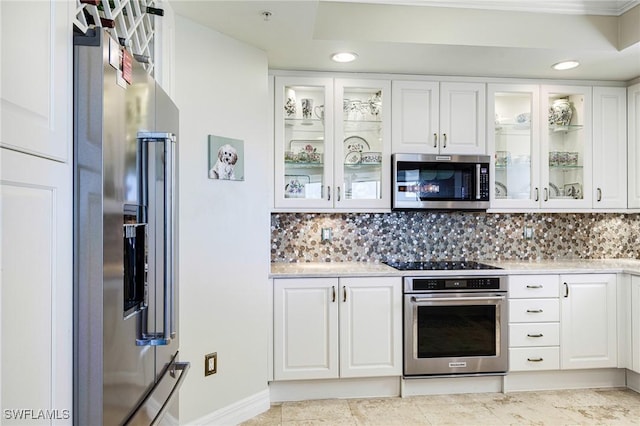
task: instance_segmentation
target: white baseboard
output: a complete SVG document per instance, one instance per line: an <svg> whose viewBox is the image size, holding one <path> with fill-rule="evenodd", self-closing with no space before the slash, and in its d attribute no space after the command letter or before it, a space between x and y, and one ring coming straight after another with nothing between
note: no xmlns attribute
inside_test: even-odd
<svg viewBox="0 0 640 426"><path fill-rule="evenodd" d="M637 373L627 369L626 374L626 381L627 387L635 391L640 393L640 374Z"/></svg>
<svg viewBox="0 0 640 426"><path fill-rule="evenodd" d="M278 381L270 382L270 393L272 402L278 402L325 399L369 398L399 396L400 392L400 377L394 376L388 377L345 379Z"/></svg>
<svg viewBox="0 0 640 426"><path fill-rule="evenodd" d="M270 404L269 389L265 390L229 405L198 419L188 423L190 425L196 425L200 426L209 425L213 426L230 425L236 425L248 420L270 409Z"/></svg>
<svg viewBox="0 0 640 426"><path fill-rule="evenodd" d="M574 389L598 388L607 387L626 387L625 369L589 369L587 370L563 370L520 372L510 372L505 378L505 392L524 391L532 391Z"/></svg>
<svg viewBox="0 0 640 426"><path fill-rule="evenodd" d="M489 375L487 376L477 376L443 377L413 378L402 380L402 397L411 396L449 394L476 393L492 392L490 393L502 392L503 386L503 375L495 376Z"/></svg>

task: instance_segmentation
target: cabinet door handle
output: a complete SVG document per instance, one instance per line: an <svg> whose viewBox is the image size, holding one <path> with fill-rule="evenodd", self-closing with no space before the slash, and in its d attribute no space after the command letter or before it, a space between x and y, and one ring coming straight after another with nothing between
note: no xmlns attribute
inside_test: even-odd
<svg viewBox="0 0 640 426"><path fill-rule="evenodd" d="M527 309L526 312L529 313L541 313L544 311L541 309Z"/></svg>
<svg viewBox="0 0 640 426"><path fill-rule="evenodd" d="M602 192L601 188L597 188L597 202L601 202L602 198Z"/></svg>
<svg viewBox="0 0 640 426"><path fill-rule="evenodd" d="M336 303L336 287L334 286L332 286L332 302Z"/></svg>
<svg viewBox="0 0 640 426"><path fill-rule="evenodd" d="M327 186L327 194L328 192L327 199L329 201L331 201L331 197L330 186Z"/></svg>
<svg viewBox="0 0 640 426"><path fill-rule="evenodd" d="M527 338L528 337L536 338L543 337L543 334L541 333L537 333L539 334L527 334Z"/></svg>
<svg viewBox="0 0 640 426"><path fill-rule="evenodd" d="M346 302L347 298L347 293L346 286L343 286L343 302Z"/></svg>
<svg viewBox="0 0 640 426"><path fill-rule="evenodd" d="M443 133L443 148L446 148L447 146L447 134L445 133Z"/></svg>
<svg viewBox="0 0 640 426"><path fill-rule="evenodd" d="M564 297L567 298L568 298L569 294L569 288L567 283L565 282L563 283L565 287L565 292Z"/></svg>
<svg viewBox="0 0 640 426"><path fill-rule="evenodd" d="M539 200L539 189L537 186L535 189L535 201L538 202Z"/></svg>
<svg viewBox="0 0 640 426"><path fill-rule="evenodd" d="M438 138L437 133L435 133L433 134L434 138L434 142L433 147L436 148L437 148L437 140Z"/></svg>
<svg viewBox="0 0 640 426"><path fill-rule="evenodd" d="M542 362L543 360L542 356L537 358L527 358L527 361L532 362Z"/></svg>
<svg viewBox="0 0 640 426"><path fill-rule="evenodd" d="M544 192L544 200L545 202L548 201L549 197L548 196L548 188L545 187L543 190Z"/></svg>
<svg viewBox="0 0 640 426"><path fill-rule="evenodd" d="M543 288L543 285L527 285L526 288L531 289L538 289Z"/></svg>
<svg viewBox="0 0 640 426"><path fill-rule="evenodd" d="M341 200L341 191L339 185L337 188L337 201L340 202Z"/></svg>

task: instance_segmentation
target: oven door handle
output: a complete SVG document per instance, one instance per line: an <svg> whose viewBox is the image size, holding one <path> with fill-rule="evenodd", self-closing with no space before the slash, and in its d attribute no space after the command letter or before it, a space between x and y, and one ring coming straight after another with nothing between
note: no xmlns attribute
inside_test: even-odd
<svg viewBox="0 0 640 426"><path fill-rule="evenodd" d="M427 297L415 297L415 296L411 298L412 302L418 303L429 302L450 302L455 301L455 302L478 301L500 301L505 300L505 296L481 296L459 297L433 297L435 298Z"/></svg>

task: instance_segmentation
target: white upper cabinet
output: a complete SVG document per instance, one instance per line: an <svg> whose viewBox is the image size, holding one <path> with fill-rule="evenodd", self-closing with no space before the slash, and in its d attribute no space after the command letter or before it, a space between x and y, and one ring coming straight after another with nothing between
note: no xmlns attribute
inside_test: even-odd
<svg viewBox="0 0 640 426"><path fill-rule="evenodd" d="M390 108L391 82L386 80L350 79L336 79L334 84L335 110L335 122L334 127L335 135L334 164L335 206L340 209L390 209L391 169L390 165L391 145L391 113Z"/></svg>
<svg viewBox="0 0 640 426"><path fill-rule="evenodd" d="M541 86L541 116L545 117L541 132L542 164L540 188L542 192L541 206L545 208L592 208L592 202L592 107L592 88L580 86Z"/></svg>
<svg viewBox="0 0 640 426"><path fill-rule="evenodd" d="M640 83L627 87L628 128L628 208L640 208Z"/></svg>
<svg viewBox="0 0 640 426"><path fill-rule="evenodd" d="M329 78L301 77L276 77L274 106L275 110L274 134L275 138L275 208L310 208L327 209L333 207L333 201L331 191L333 187L333 80Z"/></svg>
<svg viewBox="0 0 640 426"><path fill-rule="evenodd" d="M627 113L626 102L626 89L617 87L593 87L593 208L627 208L627 162L626 117Z"/></svg>
<svg viewBox="0 0 640 426"><path fill-rule="evenodd" d="M540 203L540 166L539 131L540 127L539 100L539 86L534 85L488 84L487 126L488 130L488 152L493 154L492 159L493 171L490 175L492 192L491 197L491 208L518 208L527 209L538 208Z"/></svg>
<svg viewBox="0 0 640 426"><path fill-rule="evenodd" d="M0 1L1 79L1 124L0 146L64 162L69 160L70 153L72 100L71 86L72 74L72 1Z"/></svg>
<svg viewBox="0 0 640 426"><path fill-rule="evenodd" d="M485 115L486 89L484 83L437 82L417 81L393 81L392 106L392 152L397 153L466 154L484 154L486 149L485 138Z"/></svg>
<svg viewBox="0 0 640 426"><path fill-rule="evenodd" d="M492 208L574 210L601 209L623 209L627 207L627 180L626 117L625 88L611 87L515 85L488 84L488 151L493 154L493 185Z"/></svg>
<svg viewBox="0 0 640 426"><path fill-rule="evenodd" d="M330 78L275 76L275 120L274 125L275 147L275 175L274 206L278 209L307 210L311 209L349 211L380 211L390 209L390 189L391 181L389 164L391 151L390 119L390 89L390 80L359 79L335 79Z"/></svg>

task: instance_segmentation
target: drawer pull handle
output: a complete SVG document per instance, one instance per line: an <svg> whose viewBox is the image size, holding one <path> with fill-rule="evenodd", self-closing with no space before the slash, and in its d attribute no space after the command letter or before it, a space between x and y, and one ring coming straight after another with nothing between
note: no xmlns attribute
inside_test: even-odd
<svg viewBox="0 0 640 426"><path fill-rule="evenodd" d="M537 358L527 358L527 361L532 362L542 362L543 360L543 358L541 357Z"/></svg>
<svg viewBox="0 0 640 426"><path fill-rule="evenodd" d="M526 288L531 289L538 289L543 288L543 285L527 285Z"/></svg>
<svg viewBox="0 0 640 426"><path fill-rule="evenodd" d="M544 311L541 309L527 309L526 313L541 313Z"/></svg>
<svg viewBox="0 0 640 426"><path fill-rule="evenodd" d="M543 334L541 333L537 333L539 334L527 334L528 337L536 338L543 337Z"/></svg>

